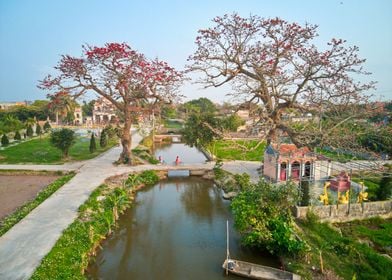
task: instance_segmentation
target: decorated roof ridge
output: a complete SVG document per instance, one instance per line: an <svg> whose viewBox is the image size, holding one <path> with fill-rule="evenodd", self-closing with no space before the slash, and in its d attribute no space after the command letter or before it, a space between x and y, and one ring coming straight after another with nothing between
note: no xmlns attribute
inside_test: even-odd
<svg viewBox="0 0 392 280"><path fill-rule="evenodd" d="M275 144L270 144L266 149L266 153L268 154L272 154L277 155L277 154L282 155L299 154L297 153L307 154L311 152L308 147L302 147L298 148L295 144L279 144L281 145Z"/></svg>

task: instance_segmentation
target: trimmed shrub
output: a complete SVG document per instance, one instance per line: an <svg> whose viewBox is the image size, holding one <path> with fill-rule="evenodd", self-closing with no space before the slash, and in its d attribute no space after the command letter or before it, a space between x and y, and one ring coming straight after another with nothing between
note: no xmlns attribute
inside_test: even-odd
<svg viewBox="0 0 392 280"><path fill-rule="evenodd" d="M310 198L309 185L309 181L305 180L306 181L301 181L301 196L300 205L303 206L308 206L309 204Z"/></svg>
<svg viewBox="0 0 392 280"><path fill-rule="evenodd" d="M94 153L95 152L97 148L96 147L96 143L94 133L92 133L91 136L89 149L90 153Z"/></svg>
<svg viewBox="0 0 392 280"><path fill-rule="evenodd" d="M3 134L2 139L1 137L1 142L2 146L7 146L9 144L9 140L6 134Z"/></svg>
<svg viewBox="0 0 392 280"><path fill-rule="evenodd" d="M101 133L100 140L100 145L102 148L106 147L108 142L108 138L107 134L106 129L103 129Z"/></svg>
<svg viewBox="0 0 392 280"><path fill-rule="evenodd" d="M27 129L26 130L26 134L28 137L32 137L33 135L33 130L31 125L28 125Z"/></svg>
<svg viewBox="0 0 392 280"><path fill-rule="evenodd" d="M42 134L42 130L41 126L37 123L36 128L36 135L41 135Z"/></svg>
<svg viewBox="0 0 392 280"><path fill-rule="evenodd" d="M44 131L47 132L51 129L51 126L49 122L47 121L46 121L43 127Z"/></svg>
<svg viewBox="0 0 392 280"><path fill-rule="evenodd" d="M14 140L18 140L17 141L21 140L21 135L18 130L15 132L14 139Z"/></svg>

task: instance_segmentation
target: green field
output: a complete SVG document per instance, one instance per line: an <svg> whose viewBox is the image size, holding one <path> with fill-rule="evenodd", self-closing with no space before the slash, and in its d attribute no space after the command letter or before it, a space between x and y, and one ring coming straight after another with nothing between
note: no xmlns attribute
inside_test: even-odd
<svg viewBox="0 0 392 280"><path fill-rule="evenodd" d="M258 161L262 161L266 145L265 141L259 144L259 140L219 140L212 143L209 149L218 159L225 160L235 160Z"/></svg>
<svg viewBox="0 0 392 280"><path fill-rule="evenodd" d="M62 159L62 155L61 151L51 145L49 141L49 137L43 137L42 139L36 138L19 144L0 151L0 163L15 164L22 163L45 164L58 164L70 161L77 161L91 159L117 144L117 141L109 141L108 146L102 149L99 145L99 140L97 140L97 150L93 153L89 153L89 146L90 138L84 137L78 137L74 145L70 149L68 159Z"/></svg>

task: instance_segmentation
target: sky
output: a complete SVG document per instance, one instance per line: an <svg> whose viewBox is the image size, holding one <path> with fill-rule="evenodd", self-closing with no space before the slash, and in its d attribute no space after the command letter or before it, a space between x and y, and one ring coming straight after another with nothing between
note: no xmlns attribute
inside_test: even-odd
<svg viewBox="0 0 392 280"><path fill-rule="evenodd" d="M63 53L81 57L83 44L100 46L108 42L125 42L151 59L157 57L180 70L186 65L188 56L195 51L195 40L198 30L213 26L211 21L214 17L236 12L245 18L251 14L267 18L278 17L301 24L308 23L319 25L317 43L322 49L331 38L344 38L349 45L355 45L359 47L361 57L366 58L365 69L373 73L371 77L365 77L362 81L374 80L378 82L374 99L392 100L392 1L388 0L257 0L165 0L110 0L0 0L0 102L45 99L47 93L37 88L38 81L50 73L55 73L53 69ZM185 100L206 97L216 102L231 101L226 95L231 88L203 89L201 85L186 83L181 89L181 93L186 96Z"/></svg>

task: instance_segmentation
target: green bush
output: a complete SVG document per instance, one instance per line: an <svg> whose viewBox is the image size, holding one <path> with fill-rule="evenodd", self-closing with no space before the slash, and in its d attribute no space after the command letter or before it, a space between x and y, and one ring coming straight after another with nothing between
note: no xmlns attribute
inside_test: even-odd
<svg viewBox="0 0 392 280"><path fill-rule="evenodd" d="M292 184L288 184L280 186L273 185L262 180L256 185L249 185L246 190L239 193L233 200L231 206L235 222L235 226L240 233L244 244L251 247L266 248L270 253L278 255L295 255L303 252L307 244L296 237L293 219L290 208L295 205L298 199L298 194L296 186Z"/></svg>
<svg viewBox="0 0 392 280"><path fill-rule="evenodd" d="M156 173L156 172L152 170L148 170L143 172L139 175L140 177L142 182L147 185L151 185L157 183L159 181L159 177Z"/></svg>
<svg viewBox="0 0 392 280"><path fill-rule="evenodd" d="M245 190L251 187L252 185L250 181L250 175L246 173L242 173L244 174L236 174L234 175L234 179L240 191L241 190Z"/></svg>
<svg viewBox="0 0 392 280"><path fill-rule="evenodd" d="M91 136L89 148L90 153L94 153L95 152L97 148L96 147L96 143L94 133L92 133Z"/></svg>
<svg viewBox="0 0 392 280"><path fill-rule="evenodd" d="M17 141L21 140L21 136L19 131L17 129L16 133L15 131L14 140L18 140Z"/></svg>
<svg viewBox="0 0 392 280"><path fill-rule="evenodd" d="M26 134L28 137L32 137L33 135L33 129L31 125L28 125L26 130Z"/></svg>
<svg viewBox="0 0 392 280"><path fill-rule="evenodd" d="M390 174L391 174L392 168L389 168L388 172L384 172L383 175L382 179L381 179L379 187L377 190L376 194L378 199L381 200L386 200L390 198L392 194L392 178Z"/></svg>
<svg viewBox="0 0 392 280"><path fill-rule="evenodd" d="M37 122L36 127L36 135L41 135L42 133L42 128L41 127Z"/></svg>
<svg viewBox="0 0 392 280"><path fill-rule="evenodd" d="M151 185L156 183L159 181L159 177L154 170L148 170L146 171L145 171L140 174L130 174L125 182L125 185L130 188L137 186L141 184Z"/></svg>
<svg viewBox="0 0 392 280"><path fill-rule="evenodd" d="M303 206L307 206L309 205L310 197L309 187L310 183L308 180L303 180L305 181L301 181L300 189L301 191L301 198L300 205Z"/></svg>
<svg viewBox="0 0 392 280"><path fill-rule="evenodd" d="M100 136L100 146L103 148L107 146L108 142L107 130L105 129L103 129Z"/></svg>
<svg viewBox="0 0 392 280"><path fill-rule="evenodd" d="M63 128L64 129L56 130L52 131L50 138L50 141L53 146L61 150L63 154L63 158L68 156L69 149L75 142L75 138L74 131L69 129Z"/></svg>
<svg viewBox="0 0 392 280"><path fill-rule="evenodd" d="M44 131L47 132L51 129L51 126L49 122L47 121L46 121L43 127Z"/></svg>
<svg viewBox="0 0 392 280"><path fill-rule="evenodd" d="M3 134L2 139L1 137L1 142L2 146L7 146L9 144L9 140L6 134Z"/></svg>

